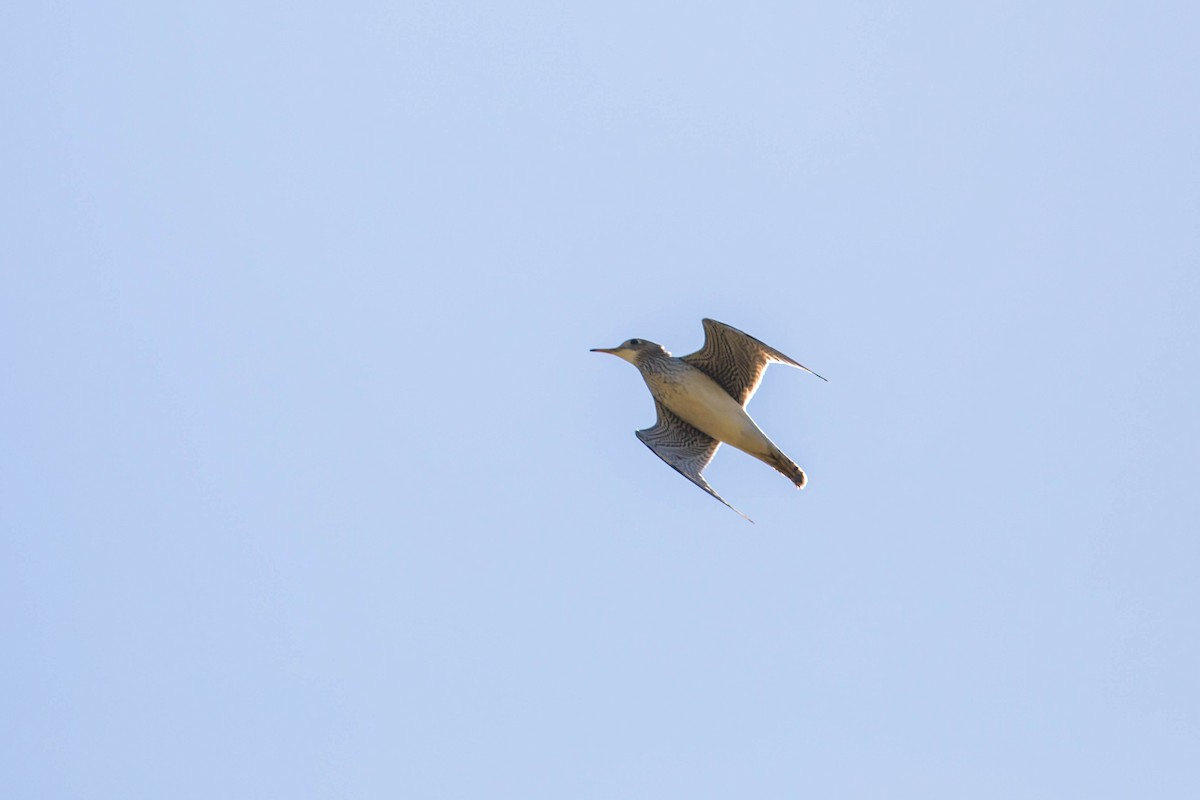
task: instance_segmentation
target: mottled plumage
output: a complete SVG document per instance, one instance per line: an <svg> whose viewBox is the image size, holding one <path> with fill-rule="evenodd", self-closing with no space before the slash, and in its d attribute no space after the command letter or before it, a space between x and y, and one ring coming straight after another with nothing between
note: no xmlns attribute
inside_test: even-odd
<svg viewBox="0 0 1200 800"><path fill-rule="evenodd" d="M686 362L706 373L727 391L740 405L745 406L757 390L767 366L771 362L782 363L802 369L816 375L810 370L784 354L757 339L734 328L711 319L704 319L705 345L694 353L681 357Z"/></svg>
<svg viewBox="0 0 1200 800"><path fill-rule="evenodd" d="M683 421L660 402L656 401L657 421L653 427L636 431L636 435L642 442L665 462L709 494L732 509L737 511L714 491L701 474L712 459L720 445L719 441Z"/></svg>
<svg viewBox="0 0 1200 800"><path fill-rule="evenodd" d="M630 339L617 348L592 350L617 355L637 367L655 400L658 417L655 426L637 432L637 437L663 460L716 499L737 511L714 491L701 474L723 441L767 463L802 489L807 479L803 471L774 445L747 414L744 407L756 390L768 363L777 362L812 371L759 340L725 324L704 319L705 345L699 351L676 359L659 344L639 339Z"/></svg>

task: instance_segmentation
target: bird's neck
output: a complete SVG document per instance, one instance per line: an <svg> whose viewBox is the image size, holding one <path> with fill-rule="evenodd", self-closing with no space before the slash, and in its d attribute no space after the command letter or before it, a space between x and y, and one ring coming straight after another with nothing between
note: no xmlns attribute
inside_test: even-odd
<svg viewBox="0 0 1200 800"><path fill-rule="evenodd" d="M637 358L636 365L640 370L647 371L658 371L670 365L675 359L667 352L665 350L658 352L640 353Z"/></svg>

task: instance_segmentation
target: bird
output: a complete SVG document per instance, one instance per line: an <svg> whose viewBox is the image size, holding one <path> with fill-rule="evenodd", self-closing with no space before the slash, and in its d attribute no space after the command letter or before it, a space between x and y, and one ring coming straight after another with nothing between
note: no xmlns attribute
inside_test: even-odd
<svg viewBox="0 0 1200 800"><path fill-rule="evenodd" d="M618 356L638 369L654 400L658 421L651 427L636 431L636 437L662 460L714 498L749 521L754 521L723 499L701 475L723 442L764 462L789 479L800 490L807 482L806 473L771 441L744 409L758 388L768 363L781 363L804 370L824 381L828 380L778 350L729 325L707 318L702 320L705 337L704 347L693 353L676 358L661 345L645 339L631 338L614 348L594 348L590 351Z"/></svg>

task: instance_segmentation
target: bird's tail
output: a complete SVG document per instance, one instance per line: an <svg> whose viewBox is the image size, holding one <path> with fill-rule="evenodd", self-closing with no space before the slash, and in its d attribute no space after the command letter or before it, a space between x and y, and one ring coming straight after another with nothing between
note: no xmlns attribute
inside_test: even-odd
<svg viewBox="0 0 1200 800"><path fill-rule="evenodd" d="M770 453L762 460L793 482L798 489L803 489L807 481L806 475L802 469L776 447L772 446Z"/></svg>

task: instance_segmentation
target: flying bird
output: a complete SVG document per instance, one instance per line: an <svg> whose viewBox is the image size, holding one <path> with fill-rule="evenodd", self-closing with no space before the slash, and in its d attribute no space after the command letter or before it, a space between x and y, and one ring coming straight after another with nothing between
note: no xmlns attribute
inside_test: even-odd
<svg viewBox="0 0 1200 800"><path fill-rule="evenodd" d="M768 438L744 409L757 389L768 364L774 362L796 367L827 380L779 351L733 327L711 319L704 319L705 344L699 351L675 358L661 345L644 339L632 338L614 348L595 348L591 351L612 354L633 364L639 371L655 401L657 424L636 432L636 436L661 459L713 497L748 520L749 519L714 491L702 475L722 441L764 462L791 480L798 489L806 486L806 474Z"/></svg>

